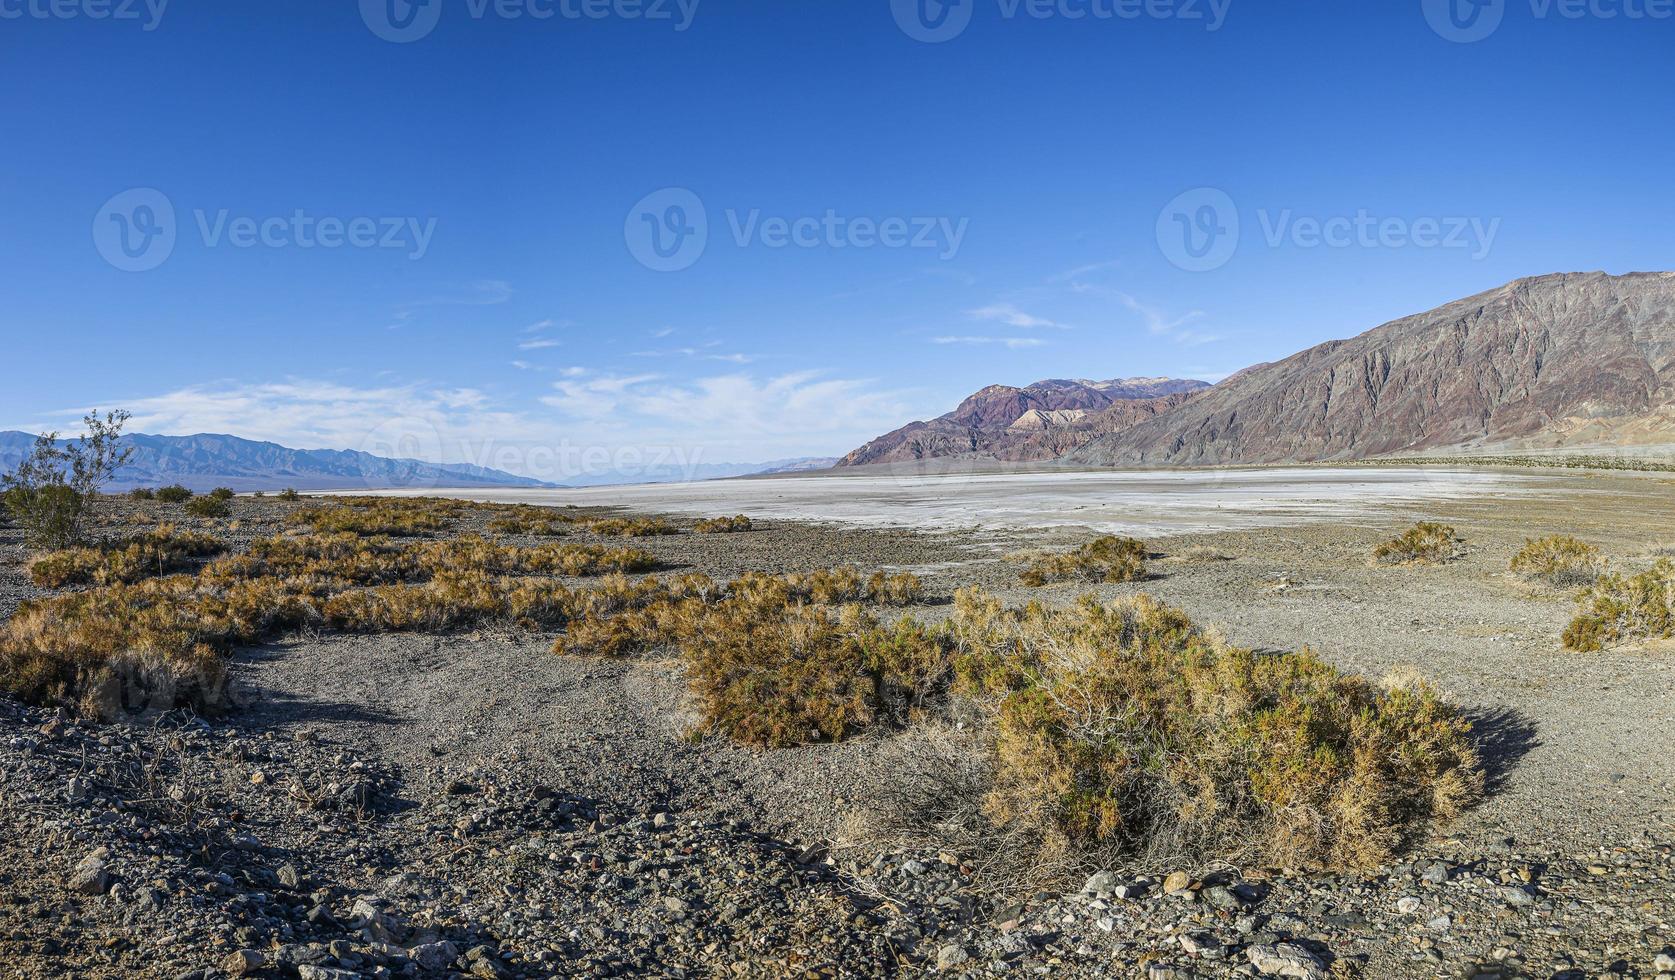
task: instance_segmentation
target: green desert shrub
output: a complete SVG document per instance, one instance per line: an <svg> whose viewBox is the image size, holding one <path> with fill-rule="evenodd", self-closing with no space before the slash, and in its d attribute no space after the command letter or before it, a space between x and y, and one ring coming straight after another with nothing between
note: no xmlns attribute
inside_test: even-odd
<svg viewBox="0 0 1675 980"><path fill-rule="evenodd" d="M217 487L211 491L207 496L211 498L226 501L232 500L236 495L232 489L227 487Z"/></svg>
<svg viewBox="0 0 1675 980"><path fill-rule="evenodd" d="M143 487L137 487L130 490L128 495L131 500L138 501L150 501L155 500L156 496L154 489Z"/></svg>
<svg viewBox="0 0 1675 980"><path fill-rule="evenodd" d="M296 489L292 488L285 488L276 494L277 499L288 502L294 502L300 499L300 495Z"/></svg>
<svg viewBox="0 0 1675 980"><path fill-rule="evenodd" d="M227 499L210 494L202 496L195 497L186 503L185 509L188 514L196 517L208 519L226 518L231 512L231 506Z"/></svg>
<svg viewBox="0 0 1675 980"><path fill-rule="evenodd" d="M1564 588L1588 585L1596 581L1605 568L1605 562L1598 548L1570 536L1554 535L1542 538L1529 540L1510 562L1510 570L1522 578Z"/></svg>
<svg viewBox="0 0 1675 980"><path fill-rule="evenodd" d="M56 433L41 433L21 460L0 478L0 508L23 529L29 545L42 548L65 548L82 542L84 525L97 505L101 489L131 457L134 449L121 443L121 431L130 416L126 411L110 411L102 417L94 411L83 418L84 433L73 442L59 442Z"/></svg>
<svg viewBox="0 0 1675 980"><path fill-rule="evenodd" d="M1375 546L1372 560L1381 565L1422 564L1441 564L1463 557L1465 553L1464 541L1452 526L1434 522L1420 522L1399 536Z"/></svg>
<svg viewBox="0 0 1675 980"><path fill-rule="evenodd" d="M1026 586L1037 587L1056 582L1076 581L1113 584L1145 579L1147 550L1143 542L1127 537L1104 536L1069 553L1042 555L1031 560L1021 575L1021 580Z"/></svg>
<svg viewBox="0 0 1675 980"><path fill-rule="evenodd" d="M753 529L753 521L746 515L737 515L732 517L721 517L699 520L693 527L693 532L703 534L732 533L748 532Z"/></svg>
<svg viewBox="0 0 1675 980"><path fill-rule="evenodd" d="M182 503L192 498L195 494L191 490L179 484L174 484L160 488L155 491L156 500L166 503Z"/></svg>
<svg viewBox="0 0 1675 980"><path fill-rule="evenodd" d="M1586 652L1599 651L1610 645L1627 641L1675 637L1675 560L1661 559L1650 569L1633 577L1614 572L1601 575L1596 583L1580 594L1578 613L1562 634L1563 644L1569 649Z"/></svg>

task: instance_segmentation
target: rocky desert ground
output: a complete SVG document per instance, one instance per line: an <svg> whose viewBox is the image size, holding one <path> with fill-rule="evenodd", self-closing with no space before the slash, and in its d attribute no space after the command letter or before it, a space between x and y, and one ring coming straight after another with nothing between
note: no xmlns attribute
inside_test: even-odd
<svg viewBox="0 0 1675 980"><path fill-rule="evenodd" d="M608 659L554 654L552 636L490 626L435 634L298 634L238 652L231 667L235 705L214 717L158 711L106 724L0 697L0 975L23 977L763 976L1472 977L1675 976L1675 653L1667 641L1577 654L1559 644L1573 599L1511 576L1506 564L1528 537L1566 532L1598 546L1617 567L1637 571L1675 536L1675 480L1663 475L1508 474L1507 482L1184 534L1152 533L1144 582L1021 586L1016 554L1079 546L1098 532L1066 520L1044 528L882 528L767 517L747 533L634 538L667 569L716 577L841 566L921 575L932 603L913 614L935 620L956 588L979 584L1010 604L1151 593L1241 646L1278 653L1308 646L1334 666L1374 679L1409 670L1433 680L1469 717L1488 779L1482 802L1383 866L1348 872L1173 862L1082 869L1071 881L1026 881L995 865L984 842L895 817L933 811L972 777L967 732L947 723L794 748L754 749L700 734L678 662L658 655ZM279 531L298 502L240 497L229 520L194 520L169 504L112 503L114 528L167 518L241 546ZM1467 545L1461 559L1433 567L1373 567L1372 547L1420 518L1452 523ZM0 536L0 616L46 593L29 582L21 540L7 529ZM438 536L481 530L488 516L467 513Z"/></svg>

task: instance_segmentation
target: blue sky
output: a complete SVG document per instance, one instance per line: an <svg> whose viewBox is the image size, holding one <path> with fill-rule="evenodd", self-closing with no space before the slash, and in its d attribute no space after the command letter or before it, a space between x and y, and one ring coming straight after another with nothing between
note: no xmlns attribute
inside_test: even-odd
<svg viewBox="0 0 1675 980"><path fill-rule="evenodd" d="M1210 379L1530 274L1668 268L1675 225L1671 8L1658 0L1506 0L1447 19L1446 0L1360 4L1234 0L968 0L949 8L874 0L785 3L696 0L429 0L403 42L384 0L233 4L172 0L1 0L0 328L8 339L0 428L69 427L85 407L130 406L143 432L224 431L301 446L407 452L549 475L584 451L597 461L660 451L713 463L841 452L901 422L940 413L976 387L1051 377L1192 376Z"/></svg>

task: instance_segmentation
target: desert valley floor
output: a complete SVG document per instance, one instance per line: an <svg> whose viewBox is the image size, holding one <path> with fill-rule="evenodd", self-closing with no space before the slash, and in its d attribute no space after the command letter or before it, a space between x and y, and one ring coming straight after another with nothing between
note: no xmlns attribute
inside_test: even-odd
<svg viewBox="0 0 1675 980"><path fill-rule="evenodd" d="M0 976L783 976L964 975L1069 976L1656 977L1675 968L1675 648L1667 642L1577 654L1559 645L1574 602L1509 575L1506 563L1528 537L1564 532L1598 545L1616 566L1637 571L1675 537L1675 475L1359 467L1176 474L965 474L740 480L684 486L471 494L470 498L666 515L684 527L695 516L744 513L757 522L751 533L635 539L668 569L715 576L834 567L916 572L936 599L975 583L1010 603L1151 593L1241 646L1274 652L1310 647L1334 666L1372 678L1413 669L1448 693L1472 719L1490 783L1485 799L1450 827L1378 870L1328 874L1268 868L1137 866L1047 889L985 876L982 853L920 835L881 836L875 817L959 766L957 728L762 751L697 737L678 664L658 655L612 660L554 655L551 637L484 628L441 635L299 635L238 653L232 669L239 707L202 723L170 715L103 727L0 699ZM1073 547L1111 531L1142 536L1153 556L1143 583L1021 587L1015 555L1032 549ZM1420 519L1452 523L1469 546L1462 560L1435 567L1372 567L1374 544ZM237 543L277 531L293 502L238 498L231 523L197 522ZM34 596L15 531L0 532L0 616ZM79 887L96 859L100 888Z"/></svg>

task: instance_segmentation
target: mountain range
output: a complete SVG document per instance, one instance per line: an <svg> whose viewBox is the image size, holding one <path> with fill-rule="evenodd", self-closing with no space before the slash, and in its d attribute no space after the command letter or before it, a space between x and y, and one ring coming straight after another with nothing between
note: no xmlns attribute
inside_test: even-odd
<svg viewBox="0 0 1675 980"><path fill-rule="evenodd" d="M555 485L497 470L466 464L435 464L414 460L385 458L357 451L291 449L277 444L218 434L171 436L124 434L123 443L134 452L106 489L114 490L180 484L199 492L223 486L239 491L271 491L290 487L298 490L420 488L546 487ZM698 464L687 467L665 466L630 474L586 474L563 478L564 486L591 486L633 482L672 482L825 468L835 461L827 458L803 458L756 464ZM0 472L10 472L33 446L37 437L20 431L0 431Z"/></svg>
<svg viewBox="0 0 1675 980"><path fill-rule="evenodd" d="M986 387L946 416L900 428L853 451L839 464L848 466L953 456L1019 461L1056 459L1099 466L1245 464L1340 460L1428 453L1615 449L1675 451L1675 272L1635 273L1617 276L1594 272L1528 278L1275 361L1247 368L1212 387L1158 379L1137 389L1124 382L1043 382L1023 388Z"/></svg>

